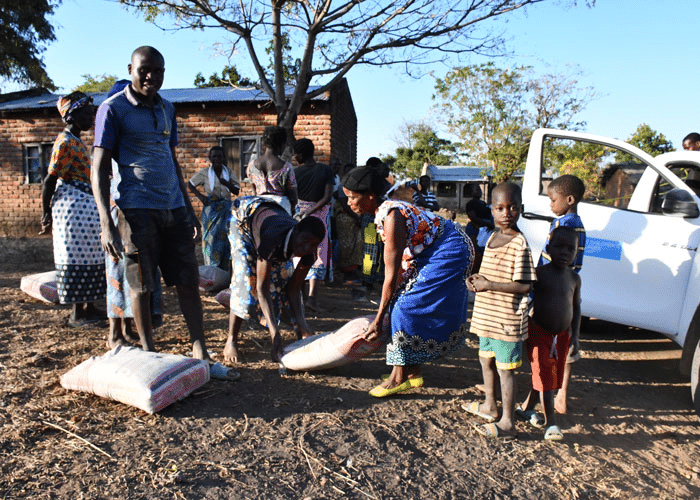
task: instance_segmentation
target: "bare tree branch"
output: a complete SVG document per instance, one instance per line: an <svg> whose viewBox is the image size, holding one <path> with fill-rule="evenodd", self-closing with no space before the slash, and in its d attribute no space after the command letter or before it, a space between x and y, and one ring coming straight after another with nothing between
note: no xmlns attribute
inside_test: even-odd
<svg viewBox="0 0 700 500"><path fill-rule="evenodd" d="M540 3L575 4L575 0L397 0L391 2L384 0L119 0L125 7L142 13L148 21L169 26L173 29L222 29L233 36L232 50L242 41L258 78L260 87L276 105L279 124L291 130L304 101L326 92L358 65L377 66L401 65L409 69L470 54L494 55L503 53L503 41L496 21L514 12ZM290 56L300 62L294 83L284 81L284 60ZM269 75L258 52L271 45L273 75ZM291 100L286 99L285 83L294 86ZM291 54L285 54L283 37L290 42ZM311 84L319 86L309 91Z"/></svg>

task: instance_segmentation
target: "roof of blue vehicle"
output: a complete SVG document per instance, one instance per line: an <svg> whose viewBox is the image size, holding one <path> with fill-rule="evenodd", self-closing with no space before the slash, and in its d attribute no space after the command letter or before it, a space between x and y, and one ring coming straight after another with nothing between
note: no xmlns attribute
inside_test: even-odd
<svg viewBox="0 0 700 500"><path fill-rule="evenodd" d="M208 88L160 89L159 94L165 99L175 104L192 103L212 103L269 101L269 96L259 89L250 88L215 87ZM56 107L56 103L61 94L55 94L42 89L31 89L10 94L0 95L0 111L20 111ZM107 98L107 92L90 92L95 104L99 105ZM328 93L323 93L311 100L328 100ZM287 94L290 98L293 88L287 87ZM310 86L308 93L319 87Z"/></svg>

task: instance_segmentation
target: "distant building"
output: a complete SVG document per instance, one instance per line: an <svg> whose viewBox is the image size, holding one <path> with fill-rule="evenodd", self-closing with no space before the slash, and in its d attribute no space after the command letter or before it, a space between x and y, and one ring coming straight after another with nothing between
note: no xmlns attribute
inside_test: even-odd
<svg viewBox="0 0 700 500"><path fill-rule="evenodd" d="M611 206L618 208L626 208L637 185L647 165L628 163L619 163L610 165L602 172L601 183L604 190L604 197Z"/></svg>
<svg viewBox="0 0 700 500"><path fill-rule="evenodd" d="M64 126L55 105L59 96L40 89L0 95L0 235L24 235L35 234L40 230L42 180L46 173L54 141ZM224 147L229 165L240 180L252 154L260 152L260 140L264 127L278 123L275 108L263 91L220 87L214 88L164 89L159 94L175 105L178 123L178 158L186 181L198 170L208 165L208 151L211 146L220 145ZM296 138L308 137L315 143L317 161L329 164L333 161L355 164L357 144L357 118L347 82L344 78L331 90L312 99L304 104L297 120L294 131ZM83 141L91 149L94 138L93 130L82 134ZM106 97L106 93L92 93L96 105L100 105ZM192 197L196 210L201 208L199 201Z"/></svg>
<svg viewBox="0 0 700 500"><path fill-rule="evenodd" d="M436 195L441 208L463 212L467 201L470 199L470 192L473 184L478 184L482 189L483 195L482 199L488 201L490 193L491 176L487 173L491 171L488 168L486 176L483 169L479 167L457 166L440 166L430 165L424 168L425 174L431 176L431 189Z"/></svg>

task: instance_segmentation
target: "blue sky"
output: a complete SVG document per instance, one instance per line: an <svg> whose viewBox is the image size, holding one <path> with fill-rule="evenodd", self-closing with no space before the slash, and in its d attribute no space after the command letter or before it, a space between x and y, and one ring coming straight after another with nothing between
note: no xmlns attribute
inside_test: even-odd
<svg viewBox="0 0 700 500"><path fill-rule="evenodd" d="M700 3L696 0L677 0L666 2L655 0L597 0L595 8L578 7L564 8L555 1L510 16L507 23L499 22L495 27L504 32L514 57L495 59L496 64L505 67L523 64L532 65L542 72L565 72L568 65L577 65L583 73L582 84L593 87L599 95L579 116L587 122L586 131L623 140L628 138L641 122L666 135L678 149L686 133L700 130L699 89L700 67L695 53L700 44ZM64 0L53 17L58 40L47 48L44 58L49 75L65 91L83 82L82 74L115 74L125 79L131 51L139 45L154 45L164 54L166 62L165 88L191 87L197 71L207 75L219 71L227 62L226 57L217 54L214 44L225 36L223 30L164 32L126 11L117 3L104 0ZM417 81L392 68L357 68L350 70L348 79L358 119L358 162L395 151L396 130L405 121L426 120L442 130L432 111L434 79L428 75ZM243 54L231 60L244 74L253 75ZM440 65L433 68L436 75L443 76L450 68Z"/></svg>

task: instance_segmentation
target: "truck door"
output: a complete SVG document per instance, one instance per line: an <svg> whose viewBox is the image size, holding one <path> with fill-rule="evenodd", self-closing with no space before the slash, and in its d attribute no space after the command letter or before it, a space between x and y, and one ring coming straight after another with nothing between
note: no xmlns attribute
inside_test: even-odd
<svg viewBox="0 0 700 500"><path fill-rule="evenodd" d="M622 142L579 133L559 131L548 131L534 136L533 142L540 141L533 151L537 158L529 156L523 187L525 209L523 226L528 226L528 231L536 230L531 221L544 216L552 217L546 190L547 174L571 173L585 179L588 189L577 209L586 229L587 241L582 271L582 314L619 323L651 329L669 335L676 335L694 256L698 245L697 221L662 214L660 210L661 191L684 185L663 166L659 167L649 155ZM548 229L542 237L534 236L533 257L537 258ZM531 161L539 163L539 179L530 174Z"/></svg>

